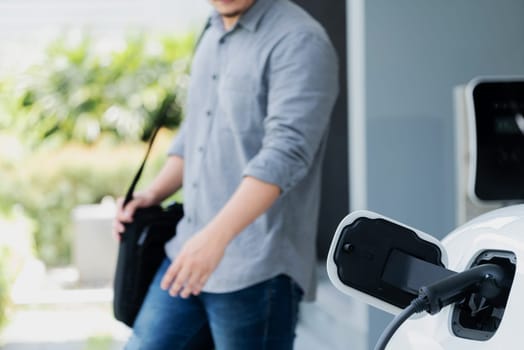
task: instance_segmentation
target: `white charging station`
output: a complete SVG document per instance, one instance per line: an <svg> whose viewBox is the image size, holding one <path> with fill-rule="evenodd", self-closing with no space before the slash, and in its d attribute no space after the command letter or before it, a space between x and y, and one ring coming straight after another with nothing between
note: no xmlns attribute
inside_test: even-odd
<svg viewBox="0 0 524 350"><path fill-rule="evenodd" d="M455 127L456 191L456 225L458 226L482 214L498 208L521 202L524 197L524 182L520 181L523 175L524 145L522 140L524 101L524 77L478 77L465 84L455 87L453 94Z"/></svg>

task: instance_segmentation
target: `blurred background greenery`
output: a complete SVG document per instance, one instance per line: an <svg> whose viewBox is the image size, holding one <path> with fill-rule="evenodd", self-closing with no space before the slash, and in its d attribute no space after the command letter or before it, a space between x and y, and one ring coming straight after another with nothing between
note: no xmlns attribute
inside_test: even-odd
<svg viewBox="0 0 524 350"><path fill-rule="evenodd" d="M185 73L186 63L193 44L193 36L153 38L140 33L129 35L121 47L107 52L97 51L95 39L85 35L71 42L62 36L50 44L42 61L30 67L22 74L4 80L1 84L3 90L12 92L3 101L4 117L2 123L14 132L29 146L33 147L51 143L60 146L69 141L76 141L91 145L105 135L118 140L147 140L155 124L165 115L166 127L176 127L180 121L180 82Z"/></svg>
<svg viewBox="0 0 524 350"><path fill-rule="evenodd" d="M8 276L7 261L8 263L9 258L7 255L9 252L6 247L0 247L0 329L3 327L7 319L7 312L4 310L7 310L9 301L9 287L10 282Z"/></svg>

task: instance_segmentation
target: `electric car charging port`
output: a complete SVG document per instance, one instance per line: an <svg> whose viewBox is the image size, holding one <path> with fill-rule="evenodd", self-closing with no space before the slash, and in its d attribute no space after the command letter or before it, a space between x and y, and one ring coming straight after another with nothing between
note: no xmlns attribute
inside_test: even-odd
<svg viewBox="0 0 524 350"><path fill-rule="evenodd" d="M502 320L515 274L516 264L516 257L514 253L505 251L484 251L476 257L470 268L480 265L487 264L494 264L499 266L505 271L505 278L502 282L503 292L494 299L488 300L476 293L472 293L468 295L460 302L455 304L452 313L451 323L453 333L458 337L480 341L485 341L490 339L496 332Z"/></svg>

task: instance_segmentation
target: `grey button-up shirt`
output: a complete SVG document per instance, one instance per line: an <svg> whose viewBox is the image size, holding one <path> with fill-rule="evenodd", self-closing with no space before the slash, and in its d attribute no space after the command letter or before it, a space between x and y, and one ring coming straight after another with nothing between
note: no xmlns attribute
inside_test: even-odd
<svg viewBox="0 0 524 350"><path fill-rule="evenodd" d="M288 0L258 0L229 32L224 29L220 16L215 13L211 18L211 25L204 34L194 57L188 94L186 116L168 154L184 157L184 200L185 216L178 224L176 237L166 244L167 255L173 259L187 240L213 218L235 191L245 175L280 186L281 195L271 208L243 231L228 246L223 259L204 287L204 292L229 292L244 288L280 274L287 274L304 289L306 300L314 297L316 249L315 242L320 195L321 167L331 111L338 91L338 74L336 54L323 28L303 10Z"/></svg>

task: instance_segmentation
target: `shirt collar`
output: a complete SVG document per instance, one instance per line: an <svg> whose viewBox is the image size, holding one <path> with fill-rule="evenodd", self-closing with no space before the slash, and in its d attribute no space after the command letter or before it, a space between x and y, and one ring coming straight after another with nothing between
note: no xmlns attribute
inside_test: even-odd
<svg viewBox="0 0 524 350"><path fill-rule="evenodd" d="M261 20L264 15L275 1L276 0L256 0L254 4L248 10L245 14L243 14L239 20L239 24L248 30L254 32L257 28Z"/></svg>
<svg viewBox="0 0 524 350"><path fill-rule="evenodd" d="M248 30L253 32L256 31L261 20L264 15L275 1L276 0L255 0L255 2L240 18L236 26L240 25ZM210 19L210 21L214 26L218 25L223 28L222 20L219 13L214 11Z"/></svg>

